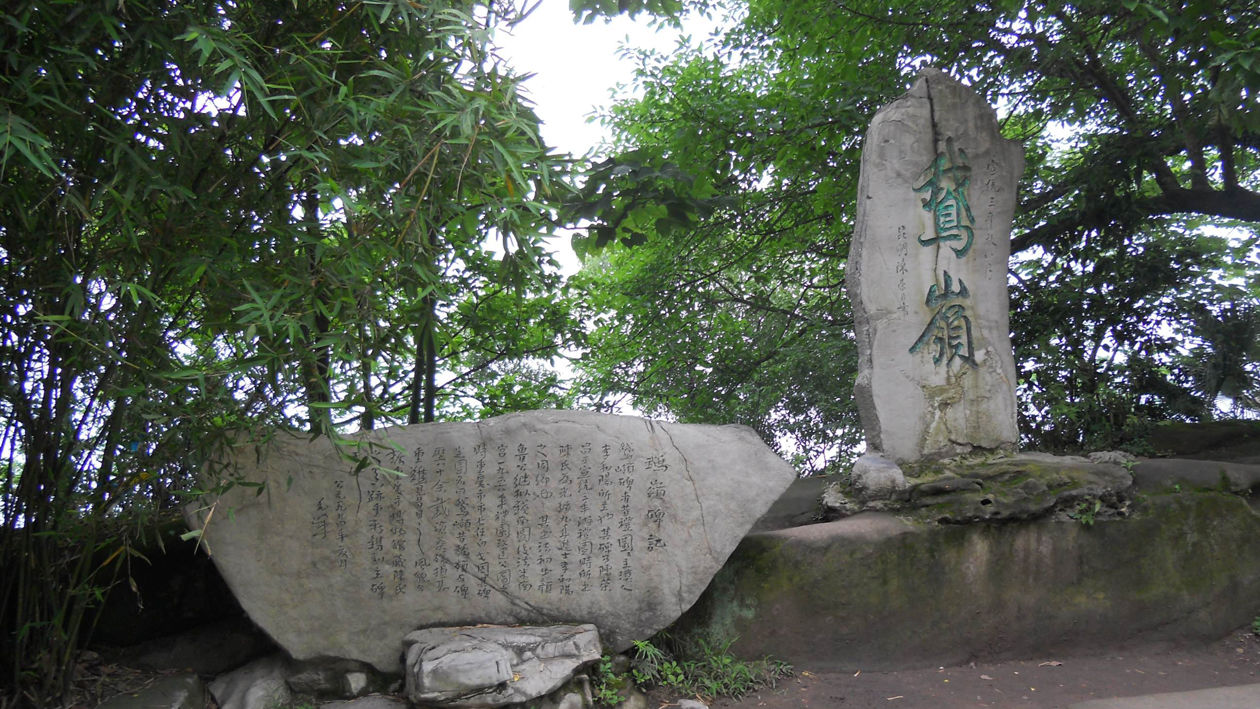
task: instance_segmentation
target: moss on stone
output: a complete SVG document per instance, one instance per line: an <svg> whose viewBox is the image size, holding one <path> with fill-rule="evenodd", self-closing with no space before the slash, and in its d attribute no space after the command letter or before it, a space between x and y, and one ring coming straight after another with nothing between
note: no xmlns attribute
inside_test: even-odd
<svg viewBox="0 0 1260 709"><path fill-rule="evenodd" d="M882 669L1096 648L1139 639L1215 638L1251 620L1260 610L1260 548L1253 542L1260 530L1260 517L1239 497L1218 492L1149 497L1141 514L1124 520L1100 520L1091 527L1047 519L999 525L902 525L877 534L852 532L863 520L856 518L816 526L807 534L792 529L748 537L700 600L675 627L725 641L738 638L732 649L746 657L772 656L806 666Z"/></svg>

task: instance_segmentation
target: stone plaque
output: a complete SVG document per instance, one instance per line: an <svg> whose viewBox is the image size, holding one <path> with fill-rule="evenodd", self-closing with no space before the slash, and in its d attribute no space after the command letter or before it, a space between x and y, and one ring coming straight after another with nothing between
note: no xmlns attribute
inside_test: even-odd
<svg viewBox="0 0 1260 709"><path fill-rule="evenodd" d="M258 455L252 446L241 450L234 463L245 479L265 483L265 488L239 486L190 512L223 575L250 617L298 659L331 656L363 660L385 671L399 671L404 636L414 628L444 625L591 622L610 645L620 650L666 626L692 604L746 532L794 479L794 472L747 427L686 425L586 412L535 411L470 423L427 424L384 429L361 438L356 455L376 461L359 472L326 441L281 435Z"/></svg>
<svg viewBox="0 0 1260 709"><path fill-rule="evenodd" d="M847 287L854 311L860 362L855 393L869 448L898 463L953 456L977 449L1013 449L1018 443L1015 402L1016 375L1010 342L1007 281L1010 229L1023 162L1022 146L1000 137L994 112L977 94L938 70L925 69L909 92L880 110L871 123L863 150L855 231L848 263Z"/></svg>

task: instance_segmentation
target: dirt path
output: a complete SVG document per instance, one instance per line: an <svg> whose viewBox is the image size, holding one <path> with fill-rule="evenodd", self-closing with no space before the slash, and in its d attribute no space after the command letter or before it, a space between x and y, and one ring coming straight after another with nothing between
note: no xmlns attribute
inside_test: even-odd
<svg viewBox="0 0 1260 709"><path fill-rule="evenodd" d="M780 709L814 707L821 709L886 707L890 709L968 709L988 707L1059 708L1090 699L1203 689L1212 687L1260 683L1260 642L1250 631L1241 631L1211 645L1175 649L1142 647L1095 656L1048 657L1030 661L995 663L894 672L835 672L813 671L807 666L796 667L797 675L774 687L736 701L715 701L710 706L731 709Z"/></svg>

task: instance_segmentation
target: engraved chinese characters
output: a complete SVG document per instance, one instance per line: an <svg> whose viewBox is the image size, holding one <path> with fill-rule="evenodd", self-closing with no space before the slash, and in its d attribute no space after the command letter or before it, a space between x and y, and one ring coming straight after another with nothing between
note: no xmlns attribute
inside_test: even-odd
<svg viewBox="0 0 1260 709"><path fill-rule="evenodd" d="M848 291L853 304L859 353L859 369L855 392L870 452L900 463L946 457L980 449L1012 449L1018 444L1014 390L1015 372L1010 343L1006 278L1009 255L1009 232L1023 160L1021 146L1000 137L992 109L967 88L937 70L926 69L907 94L880 110L872 121L863 150L856 226L848 266Z"/></svg>
<svg viewBox="0 0 1260 709"><path fill-rule="evenodd" d="M392 448L379 451L380 464L391 472L374 469L362 474L359 483L365 491L367 533L362 550L367 556L369 573L363 581L378 600L415 592L486 598L498 591L566 597L598 591L634 591L636 532L648 530L637 545L648 553L666 548L658 532L667 515L668 490L664 481L650 476L645 491L635 495L636 476L668 473L670 465L665 455L637 456L634 443L605 439L553 445L548 442L477 442L467 452L463 445L416 446L410 455ZM337 550L338 568L347 573L345 539L339 536ZM325 504L323 497L316 501L311 520L320 520ZM332 483L340 493L345 480Z"/></svg>
<svg viewBox="0 0 1260 709"><path fill-rule="evenodd" d="M694 601L746 531L792 480L795 474L747 428L667 424L590 412L519 413L477 423L410 426L375 432L359 450L378 462L354 476L328 443L280 435L256 466L253 448L242 451L236 460L247 478L269 483L260 497L250 488L235 488L220 498L204 536L222 573L252 619L296 657L336 656L368 661L384 670L397 670L403 635L417 627L478 623L593 622L610 645L620 648L669 624Z"/></svg>

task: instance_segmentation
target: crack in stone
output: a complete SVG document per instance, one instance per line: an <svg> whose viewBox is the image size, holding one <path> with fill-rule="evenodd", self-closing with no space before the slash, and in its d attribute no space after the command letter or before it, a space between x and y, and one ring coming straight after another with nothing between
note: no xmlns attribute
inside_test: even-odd
<svg viewBox="0 0 1260 709"><path fill-rule="evenodd" d="M715 557L709 542L709 536L702 499L692 473L690 464L682 450L677 446L668 430L662 427L662 431L669 440L670 444L683 460L687 479L692 487L694 497L699 511L701 524L705 545L710 557Z"/></svg>

